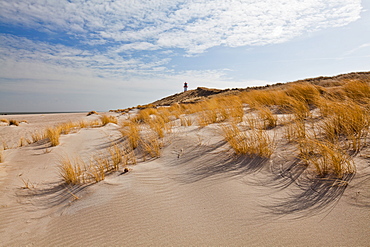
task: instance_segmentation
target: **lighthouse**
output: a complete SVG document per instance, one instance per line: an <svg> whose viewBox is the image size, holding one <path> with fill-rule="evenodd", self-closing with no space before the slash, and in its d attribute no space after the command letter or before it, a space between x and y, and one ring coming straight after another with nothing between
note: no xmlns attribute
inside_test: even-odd
<svg viewBox="0 0 370 247"><path fill-rule="evenodd" d="M188 88L188 85L186 81L184 84L184 92L186 92Z"/></svg>

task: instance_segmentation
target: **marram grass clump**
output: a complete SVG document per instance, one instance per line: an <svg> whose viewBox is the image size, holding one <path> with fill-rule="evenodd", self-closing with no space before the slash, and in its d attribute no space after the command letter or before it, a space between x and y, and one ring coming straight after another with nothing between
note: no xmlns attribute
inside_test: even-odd
<svg viewBox="0 0 370 247"><path fill-rule="evenodd" d="M56 146L60 144L59 139L61 134L61 130L60 127L51 127L46 130L46 136L50 142L51 144L51 146Z"/></svg>
<svg viewBox="0 0 370 247"><path fill-rule="evenodd" d="M246 131L242 131L234 124L226 124L221 126L222 133L225 139L229 144L237 155L249 155L254 156L254 155L267 158L270 158L274 150L275 144L274 139L270 137L268 133L264 130L258 129L253 129Z"/></svg>

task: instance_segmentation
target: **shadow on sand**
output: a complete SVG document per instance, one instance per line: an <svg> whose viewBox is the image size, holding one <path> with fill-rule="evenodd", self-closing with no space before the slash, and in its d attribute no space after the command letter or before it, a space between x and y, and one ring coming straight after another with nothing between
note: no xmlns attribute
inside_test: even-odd
<svg viewBox="0 0 370 247"><path fill-rule="evenodd" d="M35 208L40 208L47 209L55 207L59 208L59 207L63 208L70 205L73 202L79 199L79 197L83 191L93 184L92 183L88 184L80 185L68 185L62 182L58 182L60 183L55 183L44 185L45 188L28 188L30 189L20 188L16 195L26 200L21 200L20 203L37 207ZM28 209L31 210L31 208Z"/></svg>
<svg viewBox="0 0 370 247"><path fill-rule="evenodd" d="M354 178L355 173L349 174L345 174L340 178L333 175L319 176L313 172L308 170L306 165L301 163L297 158L282 165L272 165L272 174L268 179L265 184L275 189L275 191L283 190L285 191L284 196L277 198L272 197L271 204L263 206L272 214L281 216L286 215L292 215L297 218L313 215L325 211L331 210L339 200L348 186L350 182Z"/></svg>
<svg viewBox="0 0 370 247"><path fill-rule="evenodd" d="M181 167L181 173L177 174L177 179L184 183L193 183L206 178L214 177L220 175L224 177L227 176L231 177L243 174L249 174L257 172L269 163L270 159L256 156L238 156L226 150L218 151L226 143L222 141L209 146L198 146L189 150L177 160L170 163L171 166L176 166Z"/></svg>
<svg viewBox="0 0 370 247"><path fill-rule="evenodd" d="M203 179L210 178L217 179L219 175L223 177L245 176L253 178L248 180L248 185L260 186L269 190L271 200L261 206L266 209L266 213L278 216L289 215L296 218L308 216L332 209L342 196L355 174L346 174L340 178L328 175L324 177L319 177L313 172L307 169L307 165L303 164L300 159L296 158L288 162L286 161L275 164L271 163L270 159L256 156L237 156L225 151L217 151L225 142L220 142L210 146L200 146L191 150L185 155L171 165L182 167L181 171L185 171L175 177L184 183L193 183ZM269 168L269 172L264 172L262 176L258 176L258 181L252 181L263 168Z"/></svg>

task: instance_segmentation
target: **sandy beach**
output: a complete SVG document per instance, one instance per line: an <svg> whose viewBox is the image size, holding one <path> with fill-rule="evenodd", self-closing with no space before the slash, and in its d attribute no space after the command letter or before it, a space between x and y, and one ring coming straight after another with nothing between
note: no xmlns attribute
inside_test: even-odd
<svg viewBox="0 0 370 247"><path fill-rule="evenodd" d="M78 157L86 161L120 139L119 125L111 123L99 128L82 128L60 137L60 145L53 147L43 141L16 147L20 138L31 136L32 132L44 129L49 126L69 121L94 120L100 116L80 114L61 114L5 116L10 119L27 120L18 126L0 126L1 141L6 142L10 148L4 150L4 162L0 164L0 246L7 246L368 246L370 239L369 231L370 227L369 200L370 196L369 159L360 155L355 158L357 170L349 185L339 184L335 187L331 186L325 193L318 189L325 187L325 183L315 184L303 179L291 180L292 176L299 171L299 167L288 176L283 167L292 165L295 160L281 161L292 155L290 145L279 145L270 159L259 158L237 157L230 152L230 148L223 140L218 123L203 127L195 126L182 126L175 120L171 130L164 138L166 142L159 158L145 160L129 166L129 172L123 174L122 169L107 176L98 183L76 186L64 184L59 174L58 166L63 157ZM119 121L126 119L128 114L108 113L117 117ZM278 140L282 134L279 128L273 132Z"/></svg>
<svg viewBox="0 0 370 247"><path fill-rule="evenodd" d="M0 247L186 247L370 247L370 0L226 0L0 0Z"/></svg>

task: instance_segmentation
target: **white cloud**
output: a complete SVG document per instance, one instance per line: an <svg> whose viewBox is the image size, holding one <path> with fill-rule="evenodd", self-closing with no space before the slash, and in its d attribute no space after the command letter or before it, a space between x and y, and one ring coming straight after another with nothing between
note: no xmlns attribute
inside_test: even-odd
<svg viewBox="0 0 370 247"><path fill-rule="evenodd" d="M124 59L117 54L117 50L112 49L105 53L101 53L73 48L62 45L54 45L43 42L37 42L24 38L19 38L12 35L0 35L0 91L7 92L52 93L57 92L62 93L75 92L86 93L107 91L112 93L120 88L133 91L157 90L158 91L175 92L182 87L176 84L185 81L190 81L192 86L202 86L223 88L228 87L247 86L242 82L234 81L226 76L226 70L194 70L176 71L165 68L170 59L155 59L145 63L136 59Z"/></svg>
<svg viewBox="0 0 370 247"><path fill-rule="evenodd" d="M361 0L267 0L263 1L253 0L200 0L196 1L178 0L130 0L102 1L98 0L82 1L68 1L50 0L46 1L32 0L0 1L0 22L8 23L53 31L63 31L70 34L85 37L81 42L90 43L107 41L122 42L132 42L136 45L123 45L122 49L130 50L134 49L151 50L159 48L167 49L176 48L181 48L191 54L203 52L209 48L222 45L232 47L251 45L261 45L279 43L289 40L304 33L319 30L326 28L343 26L360 18L361 6Z"/></svg>
<svg viewBox="0 0 370 247"><path fill-rule="evenodd" d="M70 73L77 73L82 69L86 74L86 71L97 76L111 78L126 78L130 76L152 71L158 71L157 67L161 67L169 61L168 59L160 59L154 58L150 61L143 62L135 58L125 58L117 54L123 48L115 48L107 51L101 52L94 50L84 50L59 44L56 45L38 41L33 41L26 38L21 38L11 35L0 35L0 60L6 61L9 60L16 62L22 62L38 64L43 64L58 67L62 69L71 69ZM8 70L1 68L1 77L15 76L19 77L21 73L9 74ZM138 46L152 45L140 43ZM132 44L133 48L136 45Z"/></svg>

